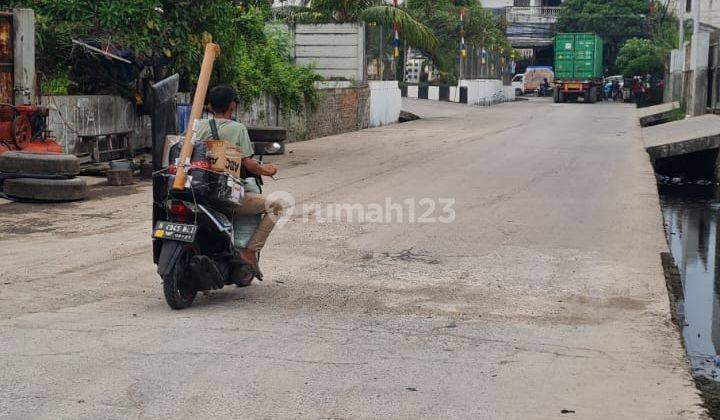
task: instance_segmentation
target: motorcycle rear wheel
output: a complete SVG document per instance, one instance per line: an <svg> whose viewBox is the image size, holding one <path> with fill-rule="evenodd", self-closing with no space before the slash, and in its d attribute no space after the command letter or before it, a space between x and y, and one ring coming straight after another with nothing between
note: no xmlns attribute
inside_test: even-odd
<svg viewBox="0 0 720 420"><path fill-rule="evenodd" d="M190 245L184 246L176 262L168 274L162 277L163 283L163 289L166 302L173 310L180 310L188 308L192 305L197 294L197 291L189 287L186 277L190 260L196 253L194 248Z"/></svg>

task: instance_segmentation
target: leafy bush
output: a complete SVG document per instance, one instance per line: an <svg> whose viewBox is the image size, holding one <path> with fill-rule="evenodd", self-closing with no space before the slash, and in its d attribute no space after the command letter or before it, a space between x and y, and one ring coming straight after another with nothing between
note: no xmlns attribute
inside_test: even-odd
<svg viewBox="0 0 720 420"><path fill-rule="evenodd" d="M661 76L664 71L664 64L661 53L649 39L631 38L622 44L616 62L616 67L626 76L633 76L649 74L655 76Z"/></svg>
<svg viewBox="0 0 720 420"><path fill-rule="evenodd" d="M176 72L181 75L183 88L190 89L196 80L203 54L203 46L210 38L221 46L221 53L215 64L212 83L234 84L243 103L250 103L263 92L271 93L284 107L294 109L318 102L313 82L320 78L308 67L295 67L288 52L290 43L287 33L277 30L265 31L265 21L270 12L270 2L263 0L10 0L7 7L26 7L34 9L37 17L37 67L50 80L61 80L67 73L67 60L73 47L71 39L95 39L103 43L113 43L132 49L138 61L152 63L158 74Z"/></svg>
<svg viewBox="0 0 720 420"><path fill-rule="evenodd" d="M603 38L605 45L605 64L609 66L611 73L622 72L622 68L612 68L616 62L620 47L627 41L634 38L647 38L652 40L659 50L667 53L678 46L677 32L678 22L674 12L674 7L666 2L658 0L567 0L562 3L555 30L557 32L585 32L596 33ZM655 67L655 63L646 57L644 66Z"/></svg>

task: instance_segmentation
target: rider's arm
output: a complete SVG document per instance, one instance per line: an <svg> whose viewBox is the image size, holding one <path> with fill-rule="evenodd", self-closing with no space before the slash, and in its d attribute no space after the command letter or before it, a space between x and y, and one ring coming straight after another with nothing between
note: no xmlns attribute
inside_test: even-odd
<svg viewBox="0 0 720 420"><path fill-rule="evenodd" d="M262 164L254 159L252 159L254 152L246 127L241 125L236 138L235 143L243 155L242 164L246 171L258 176L273 176L278 172L275 166L271 164Z"/></svg>
<svg viewBox="0 0 720 420"><path fill-rule="evenodd" d="M274 165L270 164L262 164L258 162L250 157L246 157L242 159L242 164L245 169L249 172L255 175L262 176L273 176L277 173L277 169Z"/></svg>

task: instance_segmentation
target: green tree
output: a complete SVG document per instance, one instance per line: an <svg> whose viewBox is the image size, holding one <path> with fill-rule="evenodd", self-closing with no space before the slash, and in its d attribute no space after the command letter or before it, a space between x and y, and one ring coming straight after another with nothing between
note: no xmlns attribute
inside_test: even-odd
<svg viewBox="0 0 720 420"><path fill-rule="evenodd" d="M664 61L660 51L649 39L631 38L623 43L620 49L616 62L616 67L626 76L643 76L647 74L655 76L661 76L664 71Z"/></svg>
<svg viewBox="0 0 720 420"><path fill-rule="evenodd" d="M270 12L270 3L265 0L12 0L8 7L22 6L34 9L37 17L37 58L40 71L51 77L67 74L67 60L73 47L71 40L75 38L95 39L101 42L118 44L132 50L140 61L149 61L172 72L180 73L185 89L190 89L196 78L202 58L204 43L210 38L221 46L221 52L213 71L213 83L228 83L237 87L242 102L249 103L264 92L272 93L283 107L297 109L307 103L314 104L318 100L313 84L319 77L308 67L295 67L288 52L287 32L266 30L265 21Z"/></svg>
<svg viewBox="0 0 720 420"><path fill-rule="evenodd" d="M410 45L432 51L438 46L438 41L433 32L428 26L418 21L402 6L397 8L389 5L384 0L312 0L307 7L297 7L291 8L281 17L292 22L311 22L315 23L330 22L342 23L363 22L386 26L398 25L402 40Z"/></svg>
<svg viewBox="0 0 720 420"><path fill-rule="evenodd" d="M612 64L615 60L619 45L626 40L635 37L647 37L651 34L647 19L649 4L647 0L566 0L562 5L556 26L556 32L586 32L595 33L601 36L605 42L605 56L606 64Z"/></svg>

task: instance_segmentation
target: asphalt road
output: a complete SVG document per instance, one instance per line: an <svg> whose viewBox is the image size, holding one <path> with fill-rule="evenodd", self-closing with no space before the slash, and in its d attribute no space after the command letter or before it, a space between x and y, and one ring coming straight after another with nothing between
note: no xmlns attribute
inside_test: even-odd
<svg viewBox="0 0 720 420"><path fill-rule="evenodd" d="M2 419L219 418L289 418L644 419L701 418L703 414L678 335L671 322L659 254L666 249L652 170L641 145L633 107L615 104L554 104L544 99L485 108L407 100L405 107L424 116L423 120L289 145L289 154L276 160L281 166L280 181L268 183L269 191L291 191L298 203L291 221L274 234L262 259L267 281L245 289L229 288L199 297L193 308L175 313L165 305L150 254L150 188L145 184L115 189L96 185L90 201L53 206L1 203L0 208L0 415ZM413 222L407 204L387 223L384 205L389 198L391 204L415 202ZM358 204L365 218L334 212L335 204ZM421 221L432 202L439 205ZM455 199L447 209L439 199Z"/></svg>

